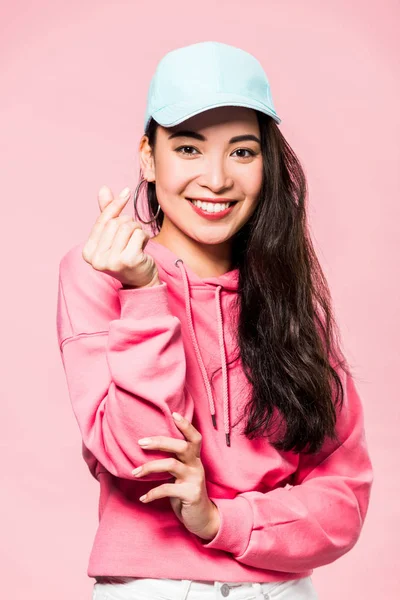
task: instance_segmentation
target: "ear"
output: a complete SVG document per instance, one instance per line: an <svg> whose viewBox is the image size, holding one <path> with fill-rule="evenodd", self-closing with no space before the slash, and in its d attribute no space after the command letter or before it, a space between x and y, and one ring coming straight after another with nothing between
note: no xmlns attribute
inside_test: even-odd
<svg viewBox="0 0 400 600"><path fill-rule="evenodd" d="M140 142L139 147L139 158L141 171L145 179L150 182L155 182L155 175L154 158L151 147L148 142L148 136L143 136Z"/></svg>

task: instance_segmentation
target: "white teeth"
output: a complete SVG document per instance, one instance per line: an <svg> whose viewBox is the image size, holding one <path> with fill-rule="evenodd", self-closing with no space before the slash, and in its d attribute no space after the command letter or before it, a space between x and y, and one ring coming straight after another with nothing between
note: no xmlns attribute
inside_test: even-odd
<svg viewBox="0 0 400 600"><path fill-rule="evenodd" d="M196 200L193 200L192 203L198 207L206 211L211 213L218 212L224 210L230 206L230 203L214 203L204 202Z"/></svg>

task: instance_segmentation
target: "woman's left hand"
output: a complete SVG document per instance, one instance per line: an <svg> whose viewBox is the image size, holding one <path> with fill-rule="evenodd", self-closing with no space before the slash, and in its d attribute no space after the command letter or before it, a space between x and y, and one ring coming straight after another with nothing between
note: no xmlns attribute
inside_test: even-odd
<svg viewBox="0 0 400 600"><path fill-rule="evenodd" d="M155 472L169 472L177 479L172 483L165 483L151 490L139 499L146 503L160 498L169 497L172 508L178 518L190 532L204 539L212 539L218 531L220 523L218 510L216 506L210 499L207 493L204 468L200 456L201 450L202 434L186 419L181 416L181 420L174 419L175 423L186 439L184 440L162 436L152 436L148 444L139 443L141 447L175 453L177 458L167 458L142 464L140 474L136 468L132 473L138 477Z"/></svg>

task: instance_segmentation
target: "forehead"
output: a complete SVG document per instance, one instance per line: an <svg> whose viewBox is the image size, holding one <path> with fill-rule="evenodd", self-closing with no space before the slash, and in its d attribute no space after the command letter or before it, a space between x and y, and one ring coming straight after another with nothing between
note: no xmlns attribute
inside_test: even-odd
<svg viewBox="0 0 400 600"><path fill-rule="evenodd" d="M244 127L246 131L255 133L260 131L255 110L244 107L226 106L218 107L204 111L172 127L162 127L168 135L181 130L192 130L197 131L202 130L206 131L215 130L227 130Z"/></svg>

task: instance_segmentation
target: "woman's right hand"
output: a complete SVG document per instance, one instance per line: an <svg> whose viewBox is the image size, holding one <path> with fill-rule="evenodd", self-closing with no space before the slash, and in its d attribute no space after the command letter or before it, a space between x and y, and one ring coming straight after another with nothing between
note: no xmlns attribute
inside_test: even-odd
<svg viewBox="0 0 400 600"><path fill-rule="evenodd" d="M130 188L125 188L115 200L109 187L103 185L98 194L98 201L101 213L97 219L82 252L83 259L95 269L107 273L120 281L124 286L135 287L150 286L160 284L157 267L154 259L143 251L150 236L143 230L141 224L128 215L120 215L130 196Z"/></svg>

